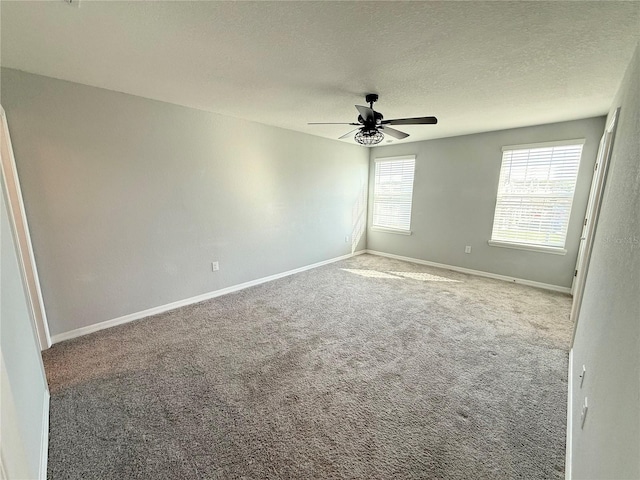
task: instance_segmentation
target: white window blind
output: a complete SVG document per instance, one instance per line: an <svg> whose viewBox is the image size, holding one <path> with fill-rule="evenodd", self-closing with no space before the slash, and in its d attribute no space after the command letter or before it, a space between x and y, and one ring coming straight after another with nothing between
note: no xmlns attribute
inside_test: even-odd
<svg viewBox="0 0 640 480"><path fill-rule="evenodd" d="M498 242L564 249L574 193L584 140L567 141L543 144L503 147L503 154L491 241Z"/></svg>
<svg viewBox="0 0 640 480"><path fill-rule="evenodd" d="M406 156L404 157L396 157L376 159L375 168L374 198L373 205L373 227L409 232L410 228L415 162L415 156Z"/></svg>

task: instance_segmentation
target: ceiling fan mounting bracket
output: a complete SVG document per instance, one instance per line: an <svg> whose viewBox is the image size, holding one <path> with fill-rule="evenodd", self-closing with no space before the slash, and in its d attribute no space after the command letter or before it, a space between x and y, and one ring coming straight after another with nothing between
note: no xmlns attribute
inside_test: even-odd
<svg viewBox="0 0 640 480"><path fill-rule="evenodd" d="M371 108L372 108L372 104L376 102L378 99L378 94L370 93L372 94L366 94L365 99L367 103L369 103Z"/></svg>

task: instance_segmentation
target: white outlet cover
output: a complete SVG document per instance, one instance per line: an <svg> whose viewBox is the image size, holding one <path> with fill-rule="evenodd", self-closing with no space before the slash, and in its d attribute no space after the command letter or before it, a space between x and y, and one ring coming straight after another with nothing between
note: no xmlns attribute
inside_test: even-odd
<svg viewBox="0 0 640 480"><path fill-rule="evenodd" d="M588 410L588 401L587 397L585 397L581 412L581 429L585 427L584 426Z"/></svg>

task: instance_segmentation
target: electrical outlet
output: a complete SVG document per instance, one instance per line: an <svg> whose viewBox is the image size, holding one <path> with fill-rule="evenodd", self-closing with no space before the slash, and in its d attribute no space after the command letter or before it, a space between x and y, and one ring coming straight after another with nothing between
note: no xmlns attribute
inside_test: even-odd
<svg viewBox="0 0 640 480"><path fill-rule="evenodd" d="M579 375L580 381L580 388L582 388L585 379L586 373L586 366L584 365L583 364L581 374Z"/></svg>
<svg viewBox="0 0 640 480"><path fill-rule="evenodd" d="M217 261L215 261L211 263L211 267L214 272L219 270L219 262Z"/></svg>
<svg viewBox="0 0 640 480"><path fill-rule="evenodd" d="M345 237L345 243L346 243L350 242L350 236L348 235L346 236Z"/></svg>
<svg viewBox="0 0 640 480"><path fill-rule="evenodd" d="M471 246L465 246L465 252L466 254L470 254L471 252Z"/></svg>
<svg viewBox="0 0 640 480"><path fill-rule="evenodd" d="M581 429L585 428L584 427L588 409L588 402L587 397L585 397L581 412Z"/></svg>

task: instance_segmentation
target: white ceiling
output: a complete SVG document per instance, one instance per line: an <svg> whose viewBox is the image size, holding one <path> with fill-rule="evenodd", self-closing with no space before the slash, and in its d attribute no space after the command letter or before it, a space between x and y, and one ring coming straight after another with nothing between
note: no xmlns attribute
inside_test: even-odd
<svg viewBox="0 0 640 480"><path fill-rule="evenodd" d="M364 93L375 92L381 96L375 108L389 118L437 115L439 125L397 127L412 135L403 142L450 136L594 116L606 113L640 36L640 2L232 2L122 2L81 0L79 8L55 0L46 2L1 2L1 64L7 67L211 111L334 139L351 129L347 126L307 126L307 122L355 121L357 114L353 104L364 104Z"/></svg>

